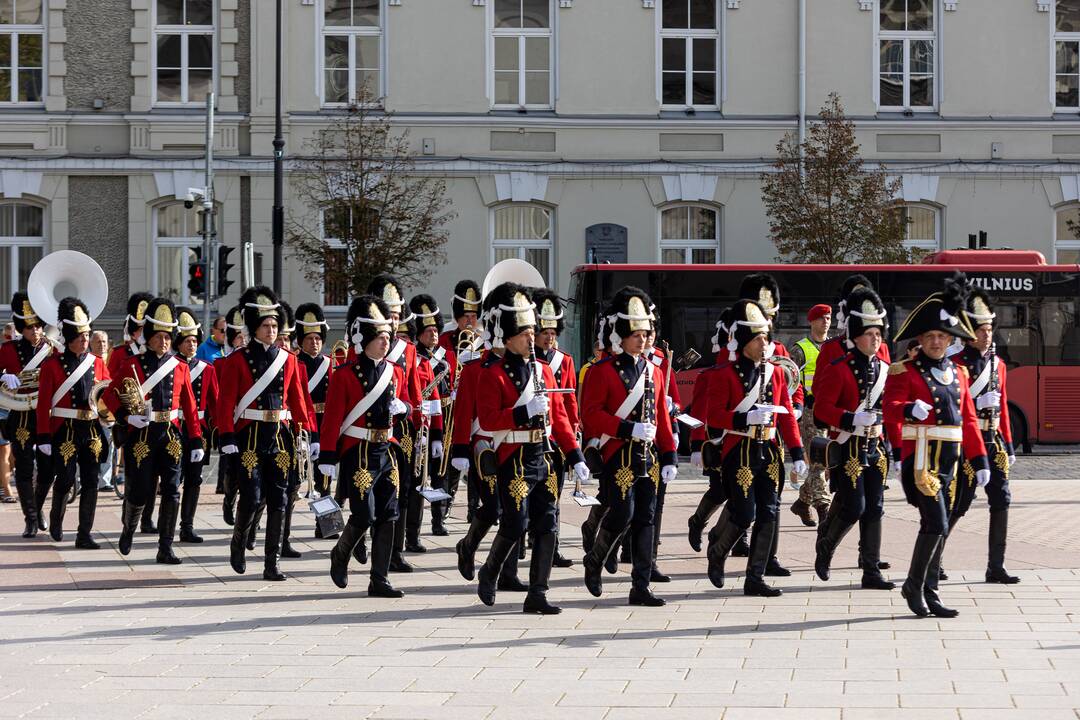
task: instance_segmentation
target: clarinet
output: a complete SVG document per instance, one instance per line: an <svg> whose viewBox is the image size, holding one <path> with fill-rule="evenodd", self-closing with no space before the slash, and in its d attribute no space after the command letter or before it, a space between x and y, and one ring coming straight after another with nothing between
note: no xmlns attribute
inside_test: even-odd
<svg viewBox="0 0 1080 720"><path fill-rule="evenodd" d="M766 370L772 366L764 356L759 364L759 400L764 402L766 391ZM765 447L766 443L763 437L756 437L754 442L757 452L757 457L760 462L764 462L765 458Z"/></svg>
<svg viewBox="0 0 1080 720"><path fill-rule="evenodd" d="M872 411L871 402L871 394L877 380L878 366L876 356L870 358L867 375L866 392L863 409L868 412ZM869 445L869 438L865 436L861 436L858 442L858 457L860 464L863 468L869 467L868 457Z"/></svg>
<svg viewBox="0 0 1080 720"><path fill-rule="evenodd" d="M988 361L990 365L989 389L993 392L998 390L999 379L996 364L996 342L992 342L989 349ZM998 417L1000 413L1000 405L999 408L990 408L990 419Z"/></svg>
<svg viewBox="0 0 1080 720"><path fill-rule="evenodd" d="M540 371L535 349L535 343L530 343L529 350L529 359L533 383L534 392L537 396L542 394L546 396L550 399L550 395L547 394L547 389L542 377L542 371ZM549 416L547 412L542 416L537 416L531 420L532 427L544 430L543 437L544 453L550 453L554 451L550 439L547 434L546 429L549 422Z"/></svg>
<svg viewBox="0 0 1080 720"><path fill-rule="evenodd" d="M656 416L655 393L653 378L653 370L651 361L647 358L645 360L643 390L642 409L641 418L643 424L656 424ZM648 456L648 450L650 443L646 440L643 444L646 457Z"/></svg>

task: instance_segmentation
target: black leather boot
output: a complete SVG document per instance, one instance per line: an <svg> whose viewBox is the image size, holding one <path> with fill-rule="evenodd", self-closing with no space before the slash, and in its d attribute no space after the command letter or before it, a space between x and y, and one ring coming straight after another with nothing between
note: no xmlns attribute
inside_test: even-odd
<svg viewBox="0 0 1080 720"><path fill-rule="evenodd" d="M56 542L61 542L63 539L63 523L66 512L67 504L67 497L71 487L58 481L54 487L49 517L49 529L50 537Z"/></svg>
<svg viewBox="0 0 1080 720"><path fill-rule="evenodd" d="M224 492L222 502L222 514L224 522L232 527L235 523L235 512L237 500L237 482L233 475L231 467L226 474L224 480ZM232 463L235 456L223 456L220 462L227 463Z"/></svg>
<svg viewBox="0 0 1080 720"><path fill-rule="evenodd" d="M624 542L632 546L631 556L633 560L633 564L631 576L632 584L628 599L628 603L633 606L659 607L666 604L665 600L654 595L651 591L649 586L652 574L655 529L652 525L638 529L635 533L632 528L624 537Z"/></svg>
<svg viewBox="0 0 1080 720"><path fill-rule="evenodd" d="M348 564L356 544L367 530L361 527L359 523L354 523L352 516L338 536L337 542L330 553L330 576L335 585L342 590L348 586Z"/></svg>
<svg viewBox="0 0 1080 720"><path fill-rule="evenodd" d="M1007 541L1008 521L1008 509L1003 510L994 510L990 512L988 564L985 576L986 583L1014 584L1020 582L1020 577L1009 574L1004 565Z"/></svg>
<svg viewBox="0 0 1080 720"><path fill-rule="evenodd" d="M873 521L869 521L864 517L860 521L860 537L859 554L857 562L857 569L864 570L867 564L864 561L864 557L862 538L866 537L866 532L864 525L868 522L872 522L881 523L880 519ZM882 561L878 554L877 567L878 570L886 570L891 568L891 564L886 561ZM879 544L879 553L880 551L880 542ZM880 527L878 533L880 534Z"/></svg>
<svg viewBox="0 0 1080 720"><path fill-rule="evenodd" d="M363 565L367 564L369 555L368 553L367 540L367 529L359 535L360 536L352 551L352 556L359 564Z"/></svg>
<svg viewBox="0 0 1080 720"><path fill-rule="evenodd" d="M129 554L132 547L134 535L137 530L139 520L141 516L142 508L134 505L130 500L124 499L122 509L122 528L120 537L118 543L118 549L121 555L125 556Z"/></svg>
<svg viewBox="0 0 1080 720"><path fill-rule="evenodd" d="M467 581L473 580L475 576L475 554L480 543L492 525L477 516L472 521L464 537L456 543L457 565L460 574Z"/></svg>
<svg viewBox="0 0 1080 720"><path fill-rule="evenodd" d="M180 508L176 500L163 498L161 503L158 521L159 529L159 541L156 562L160 564L180 565L183 561L172 552L172 545Z"/></svg>
<svg viewBox="0 0 1080 720"><path fill-rule="evenodd" d="M291 546L290 541L292 519L296 501L290 499L287 505L284 513L283 530L281 548L281 557L285 558L296 559L301 558L302 554Z"/></svg>
<svg viewBox="0 0 1080 720"><path fill-rule="evenodd" d="M502 568L508 557L516 552L517 538L511 539L497 533L492 542L487 559L481 566L477 574L478 582L477 595L486 606L492 606L495 601L497 586Z"/></svg>
<svg viewBox="0 0 1080 720"><path fill-rule="evenodd" d="M655 515L650 553L650 561L651 565L650 574L650 581L653 583L667 583L671 582L671 578L660 570L658 566L658 549L660 542L663 514L662 510Z"/></svg>
<svg viewBox="0 0 1080 720"><path fill-rule="evenodd" d="M587 590L595 597L600 597L603 591L602 578L602 571L610 555L614 554L614 547L622 535L601 526L596 534L594 543L591 552L584 558L584 580Z"/></svg>
<svg viewBox="0 0 1080 720"><path fill-rule="evenodd" d="M250 551L254 551L256 547L257 535L266 506L263 502L256 509L253 517L249 525L245 545L246 549Z"/></svg>
<svg viewBox="0 0 1080 720"><path fill-rule="evenodd" d="M31 538L36 536L38 532L37 510L34 495L32 481L16 481L16 488L18 493L20 505L24 516L25 526L22 535L23 538Z"/></svg>
<svg viewBox="0 0 1080 720"><path fill-rule="evenodd" d="M604 512L602 505L595 505L590 508L589 516L581 526L583 552L586 556L591 552Z"/></svg>
<svg viewBox="0 0 1080 720"><path fill-rule="evenodd" d="M420 540L423 504L424 500L418 491L414 490L409 499L409 506L405 521L405 542L404 549L413 553L426 553L427 549Z"/></svg>
<svg viewBox="0 0 1080 720"><path fill-rule="evenodd" d="M50 462L41 463L39 454L39 471L33 495L35 502L38 527L38 530L42 532L48 531L49 527L44 510L44 505L53 482L51 467L52 467Z"/></svg>
<svg viewBox="0 0 1080 720"><path fill-rule="evenodd" d="M864 589L891 590L895 588L895 583L886 579L881 573L879 560L882 535L882 524L881 519L860 521L861 555L865 559L860 587Z"/></svg>
<svg viewBox="0 0 1080 720"><path fill-rule="evenodd" d="M546 596L549 586L549 579L555 551L555 533L551 532L535 537L533 541L528 593L523 604L523 612L533 614L552 615L561 613L561 608L550 604Z"/></svg>
<svg viewBox="0 0 1080 720"><path fill-rule="evenodd" d="M724 568L727 556L740 537L744 534L743 530L732 521L726 508L721 514L716 524L709 534L709 542L707 551L708 569L708 577L715 587L720 588L724 587Z"/></svg>
<svg viewBox="0 0 1080 720"><path fill-rule="evenodd" d="M230 547L230 564L236 574L244 574L246 570L246 560L245 555L247 539L249 534L249 526L254 523L254 512L245 508L244 503L240 503L237 508Z"/></svg>
<svg viewBox="0 0 1080 720"><path fill-rule="evenodd" d="M407 505L400 510L398 519L394 522L392 551L389 568L391 572L395 572L410 573L414 571L414 567L404 558L403 553L405 542Z"/></svg>
<svg viewBox="0 0 1080 720"><path fill-rule="evenodd" d="M750 551L750 546L748 540L748 530L745 530L736 540L730 553L732 557L749 557Z"/></svg>
<svg viewBox="0 0 1080 720"><path fill-rule="evenodd" d="M702 552L702 535L714 512L720 507L721 503L715 503L706 493L700 500L694 512L688 519L688 541L692 549L696 552Z"/></svg>
<svg viewBox="0 0 1080 720"><path fill-rule="evenodd" d="M279 561L281 553L285 511L268 509L266 516L266 524L264 544L264 564L263 579L270 581L284 581L286 577L279 568Z"/></svg>
<svg viewBox="0 0 1080 720"><path fill-rule="evenodd" d="M529 586L521 580L518 573L521 556L520 551L515 551L510 553L502 565L497 584L497 590L507 592L517 592L521 593L528 592ZM523 536L517 543L516 548L520 549L525 543Z"/></svg>
<svg viewBox="0 0 1080 720"><path fill-rule="evenodd" d="M431 504L430 508L431 518L431 534L434 536L448 536L449 533L445 526L445 520L447 501L438 501Z"/></svg>
<svg viewBox="0 0 1080 720"><path fill-rule="evenodd" d="M79 496L79 521L75 543L75 547L79 549L98 550L102 546L94 540L91 535L95 519L98 494L96 477L88 485L84 483Z"/></svg>
<svg viewBox="0 0 1080 720"><path fill-rule="evenodd" d="M194 518L200 496L201 486L193 483L185 483L182 492L180 515L180 530L179 541L183 543L190 543L195 544L203 542L203 538L195 533L193 526Z"/></svg>
<svg viewBox="0 0 1080 720"><path fill-rule="evenodd" d="M774 524L772 543L771 541L770 555L765 568L765 576L782 577L787 577L791 575L791 571L782 565L777 558L780 533L780 527L779 518Z"/></svg>
<svg viewBox="0 0 1080 720"><path fill-rule="evenodd" d="M937 547L942 538L938 535L933 535L926 533L919 533L916 539L907 578L901 588L901 592L907 603L910 610L919 617L926 617L930 615L930 611L925 601L923 593L923 587L926 581L928 569Z"/></svg>
<svg viewBox="0 0 1080 720"><path fill-rule="evenodd" d="M143 506L140 524L140 533L145 534L158 534L158 529L153 520L153 516L158 493L158 481L155 479L153 483L147 504Z"/></svg>
<svg viewBox="0 0 1080 720"><path fill-rule="evenodd" d="M560 535L558 531L555 532L555 550L552 563L553 567L564 568L568 568L573 566L573 561L560 553Z"/></svg>
<svg viewBox="0 0 1080 720"><path fill-rule="evenodd" d="M946 542L947 535L938 544L927 571L926 579L923 589L924 598L930 613L936 617L945 618L956 618L960 611L946 607L942 604L938 591L939 576L938 571Z"/></svg>
<svg viewBox="0 0 1080 720"><path fill-rule="evenodd" d="M854 525L839 516L839 503L834 503L825 524L825 532L818 538L816 545L815 572L822 581L828 581L830 577L830 567L835 552L839 545Z"/></svg>
<svg viewBox="0 0 1080 720"><path fill-rule="evenodd" d="M750 596L773 597L781 595L783 591L766 584L764 577L765 570L772 549L775 521L764 522L758 519L754 525L751 537L750 552L744 584L744 595Z"/></svg>
<svg viewBox="0 0 1080 720"><path fill-rule="evenodd" d="M372 530L372 544L370 578L368 590L368 596L395 599L404 597L404 592L393 587L389 580L390 563L394 547L395 530L392 522L383 522L375 525Z"/></svg>

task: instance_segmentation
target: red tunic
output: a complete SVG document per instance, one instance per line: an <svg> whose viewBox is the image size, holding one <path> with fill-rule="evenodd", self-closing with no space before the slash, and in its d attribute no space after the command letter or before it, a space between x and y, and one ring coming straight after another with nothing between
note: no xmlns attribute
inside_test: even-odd
<svg viewBox="0 0 1080 720"><path fill-rule="evenodd" d="M556 387L573 390L576 392L562 393L555 396L561 399L569 421L575 432L580 428L580 420L576 395L577 381L575 365L572 357L564 352L559 368L553 368L553 374L556 380ZM538 359L547 366L548 362L538 353Z"/></svg>
<svg viewBox="0 0 1080 720"><path fill-rule="evenodd" d="M664 375L665 379L667 378L669 373L670 359L662 349L654 346L651 350L651 354L659 357L661 361L659 368ZM675 408L682 409L682 404L677 382L674 382L674 374L671 375L673 381L667 389ZM662 406L666 408L666 403Z"/></svg>
<svg viewBox="0 0 1080 720"><path fill-rule="evenodd" d="M109 354L107 367L110 377L117 377L122 367L128 359L142 353L136 351L137 345L132 341L122 345L116 345Z"/></svg>
<svg viewBox="0 0 1080 720"><path fill-rule="evenodd" d="M21 337L14 340L0 344L0 373L14 374L16 375L23 370L23 364L19 356L17 345L22 341ZM42 365L55 351L51 351L38 367L40 369ZM32 358L38 352L35 348L30 357Z"/></svg>
<svg viewBox="0 0 1080 720"><path fill-rule="evenodd" d="M435 373L429 359L417 353L416 358L417 365L416 370L417 378L422 391L435 380ZM432 439L441 441L443 425L442 414L429 416L429 428L432 432ZM432 390L428 400L438 403L441 398L437 384Z"/></svg>
<svg viewBox="0 0 1080 720"><path fill-rule="evenodd" d="M234 352L225 360L221 375L217 419L218 430L224 436L230 435L244 428L253 421L241 418L234 422L233 417L238 402L255 383L246 358L248 348ZM293 422L308 430L315 430L313 421L307 414L308 402L305 398L306 386L302 387L298 360L291 354L287 353L287 357L283 366L284 376L284 390L281 409L291 411Z"/></svg>
<svg viewBox="0 0 1080 720"><path fill-rule="evenodd" d="M710 377L729 363L725 361L701 371L695 380L689 413L693 417L701 422L701 425L691 430L690 437L692 451L699 451L703 442L708 439L707 431L708 413L708 390Z"/></svg>
<svg viewBox="0 0 1080 720"><path fill-rule="evenodd" d="M63 384L67 377L59 354L54 353L41 364L39 378L39 400L36 410L36 426L40 435L55 433L63 423L65 419L51 416L51 399L56 390ZM111 379L105 364L100 358L95 357L93 368L94 383ZM62 396L56 404L58 408L72 408L71 395L70 391ZM46 438L43 442L48 443Z"/></svg>
<svg viewBox="0 0 1080 720"><path fill-rule="evenodd" d="M738 374L737 363L730 363L716 371L709 380L708 393L708 426L713 429L746 431L745 427L736 427L738 419L735 409L746 395L742 381ZM766 364L771 369L772 403L787 408L788 413L773 413L771 426L777 427L786 445L792 453L794 459L802 458L802 443L792 403L783 373L778 366ZM724 457L745 438L728 432L723 438L721 451Z"/></svg>
<svg viewBox="0 0 1080 720"><path fill-rule="evenodd" d="M849 350L846 345L846 336L840 335L828 339L821 345L816 362L815 382L817 378L817 373L826 368L830 367L833 362L846 355ZM878 350L877 355L887 366L891 362L891 355L887 344L883 341Z"/></svg>
<svg viewBox="0 0 1080 720"><path fill-rule="evenodd" d="M463 365L456 391L453 409L453 434L450 440L454 446L463 447L471 447L474 439L473 425L476 418L476 394L477 382L482 366L490 356L489 351L479 359L468 362Z"/></svg>
<svg viewBox="0 0 1080 720"><path fill-rule="evenodd" d="M327 460L333 459L333 452L340 456L359 443L361 439L342 434L341 426L354 407L358 404L365 395L363 386L355 371L355 361L339 367L331 378L327 396L326 408L320 430L321 451L328 453ZM407 404L406 384L404 371L396 364L392 364L393 374L390 384L396 397ZM367 428L367 412L359 417L352 423L352 427ZM392 442L397 442L397 438L391 438Z"/></svg>
<svg viewBox="0 0 1080 720"><path fill-rule="evenodd" d="M189 439L199 439L202 435L202 430L190 377L190 370L185 360L179 359L172 372L172 388L171 401L168 408L153 408L158 411L171 410L180 410L184 420L184 425ZM106 405L115 415L121 404L117 391L124 378L131 377L140 385L147 379L140 360L140 355L129 356L119 368L117 375L111 376L113 381L103 396ZM174 427L180 428L180 418L171 421ZM162 358L160 362L165 362L168 358Z"/></svg>
<svg viewBox="0 0 1080 720"><path fill-rule="evenodd" d="M1001 394L999 420L999 430L1005 442L1012 446L1012 438L1010 420L1007 402L1007 369L1005 363L1000 358L995 356L997 376L997 391ZM973 377L969 367L964 353L959 353L951 358L954 362L969 369L969 378ZM990 388L988 383L984 392Z"/></svg>
<svg viewBox="0 0 1080 720"><path fill-rule="evenodd" d="M196 382L201 382L200 388L196 393L196 402L198 411L204 414L203 424L206 429L216 427L215 414L219 392L219 387L214 364L199 359L195 362L205 366L198 379L191 380L194 392ZM194 367L189 365L189 371Z"/></svg>
<svg viewBox="0 0 1080 720"><path fill-rule="evenodd" d="M815 394L813 413L816 419L832 428L839 428L850 432L853 427L853 415L864 407L865 402L861 401L859 384L845 355L835 361L827 368L820 368L826 371L829 381L820 386L820 392ZM878 366L876 371L880 373L888 373L888 364L875 357ZM830 433L834 438L837 433Z"/></svg>

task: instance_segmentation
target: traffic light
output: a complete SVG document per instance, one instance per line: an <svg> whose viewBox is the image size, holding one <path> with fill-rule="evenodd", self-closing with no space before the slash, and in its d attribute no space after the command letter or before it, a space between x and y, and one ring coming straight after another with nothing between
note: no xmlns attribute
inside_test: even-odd
<svg viewBox="0 0 1080 720"><path fill-rule="evenodd" d="M202 249L197 247L192 247L191 249L194 254L194 258L189 262L189 279L188 284L189 296L192 298L204 296L206 291L206 264L202 258Z"/></svg>
<svg viewBox="0 0 1080 720"><path fill-rule="evenodd" d="M229 287L234 283L228 279L229 271L234 265L228 263L228 255L235 249L221 244L218 249L218 255L216 267L217 277L216 292L218 297L225 296Z"/></svg>

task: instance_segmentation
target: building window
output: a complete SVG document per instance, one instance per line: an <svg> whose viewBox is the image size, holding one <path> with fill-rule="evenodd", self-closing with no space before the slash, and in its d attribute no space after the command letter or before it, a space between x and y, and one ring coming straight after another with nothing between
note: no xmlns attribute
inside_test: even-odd
<svg viewBox="0 0 1080 720"><path fill-rule="evenodd" d="M155 46L154 95L157 105L192 105L205 104L207 95L213 90L215 59L215 10L213 0L154 0L155 16Z"/></svg>
<svg viewBox="0 0 1080 720"><path fill-rule="evenodd" d="M28 278L35 264L41 260L44 254L44 212L42 208L22 203L0 204L0 302L6 306L15 291L26 288Z"/></svg>
<svg viewBox="0 0 1080 720"><path fill-rule="evenodd" d="M940 232L940 213L934 208L922 205L904 205L900 209L905 222L905 238L903 243L905 248L934 252L938 251L941 247Z"/></svg>
<svg viewBox="0 0 1080 720"><path fill-rule="evenodd" d="M354 223L356 212L351 205L343 204L337 207L332 206L323 210L321 217L323 241L326 247L324 263L324 274L322 286L323 303L325 307L341 310L346 309L350 302L350 284L344 279L348 264L348 247L363 247L364 244L359 236L375 238L378 233L379 213L373 209L368 210L368 228L358 228Z"/></svg>
<svg viewBox="0 0 1080 720"><path fill-rule="evenodd" d="M527 204L512 204L493 209L491 229L492 264L511 257L527 261L539 271L547 284L551 285L553 252L552 210L542 206Z"/></svg>
<svg viewBox="0 0 1080 720"><path fill-rule="evenodd" d="M552 0L493 0L489 5L493 64L491 70L493 107L512 108L547 109L553 106L552 70L554 58L552 23L553 17Z"/></svg>
<svg viewBox="0 0 1080 720"><path fill-rule="evenodd" d="M1059 110L1077 111L1080 107L1080 0L1058 0L1055 4L1054 32L1055 72L1055 107Z"/></svg>
<svg viewBox="0 0 1080 720"><path fill-rule="evenodd" d="M324 0L323 9L322 51L323 63L323 104L335 106L354 104L359 100L380 98L383 94L381 74L382 13L381 0Z"/></svg>
<svg viewBox="0 0 1080 720"><path fill-rule="evenodd" d="M719 13L716 0L661 0L658 16L660 46L658 54L660 58L659 78L661 105L672 108L699 107L714 107L718 106Z"/></svg>
<svg viewBox="0 0 1080 720"><path fill-rule="evenodd" d="M935 84L936 68L935 55L936 40L935 9L936 0L879 0L878 53L878 105L881 110L907 111L931 111L936 107Z"/></svg>
<svg viewBox="0 0 1080 720"><path fill-rule="evenodd" d="M44 43L43 0L0 0L0 103L42 103L44 91L43 52Z"/></svg>
<svg viewBox="0 0 1080 720"><path fill-rule="evenodd" d="M203 226L199 208L186 209L182 203L173 203L158 208L155 212L154 269L155 284L153 290L156 295L167 298L178 305L202 306L203 296L191 296L188 288L190 264L200 259L203 241L199 232Z"/></svg>
<svg viewBox="0 0 1080 720"><path fill-rule="evenodd" d="M718 213L716 209L699 205L679 205L662 210L660 216L660 261L665 264L711 264L720 262L720 243Z"/></svg>
<svg viewBox="0 0 1080 720"><path fill-rule="evenodd" d="M1080 264L1080 206L1072 206L1059 210L1056 215L1055 252L1054 264Z"/></svg>

